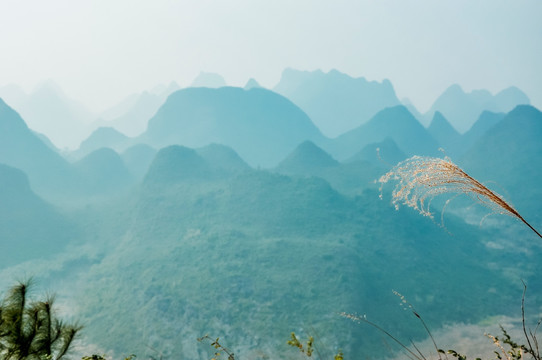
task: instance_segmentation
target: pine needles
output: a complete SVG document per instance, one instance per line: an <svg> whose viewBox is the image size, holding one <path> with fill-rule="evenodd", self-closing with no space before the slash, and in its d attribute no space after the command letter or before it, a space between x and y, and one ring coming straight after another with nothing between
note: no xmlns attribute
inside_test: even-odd
<svg viewBox="0 0 542 360"><path fill-rule="evenodd" d="M392 181L398 181L392 193L392 201L397 209L401 203L418 211L424 216L433 217L430 208L431 200L436 196L447 193L466 194L479 203L487 207L496 213L508 215L519 219L540 237L542 238L541 234L535 229L500 195L490 190L480 182L470 176L455 164L447 156L443 159L431 157L414 156L399 163L379 179L381 186L381 193L383 184Z"/></svg>

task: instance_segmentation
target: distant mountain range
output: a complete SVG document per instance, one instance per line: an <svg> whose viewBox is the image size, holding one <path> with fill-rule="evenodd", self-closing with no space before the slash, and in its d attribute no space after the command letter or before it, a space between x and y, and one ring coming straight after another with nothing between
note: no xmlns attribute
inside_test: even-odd
<svg viewBox="0 0 542 360"><path fill-rule="evenodd" d="M467 94L459 85L456 84L451 86L437 99L428 112L424 115L425 121L432 119L436 111L439 111L452 125L457 130L461 133L465 133L469 129L484 111L499 112L508 112L518 105L530 104L530 100L522 91L515 87L506 88L495 95L486 90L475 90Z"/></svg>
<svg viewBox="0 0 542 360"><path fill-rule="evenodd" d="M311 72L286 69L282 74L280 81L272 90L288 98L305 111L319 129L328 137L336 137L365 123L379 111L385 108L401 104L395 94L392 84L387 79L381 82L369 81L363 78L353 78L336 70L332 70L327 73L318 70Z"/></svg>
<svg viewBox="0 0 542 360"><path fill-rule="evenodd" d="M90 123L96 119L96 115L75 100L68 98L57 84L50 80L39 85L34 91L29 94L25 94L22 90L13 86L0 90L0 94L6 91L7 99L13 100L9 105L18 111L25 120L30 128L41 133L46 135L58 148L66 148L74 149L78 146L80 141L90 134Z"/></svg>
<svg viewBox="0 0 542 360"><path fill-rule="evenodd" d="M201 71L198 75L193 81L189 87L197 87L218 88L223 87L227 85L224 79L221 75L215 73L205 72Z"/></svg>
<svg viewBox="0 0 542 360"><path fill-rule="evenodd" d="M139 135L146 130L148 120L154 115L170 94L179 89L179 87L174 81L167 86L160 87L151 91L144 91L139 94L133 94L114 107L107 110L100 115L102 120L98 121L93 124L94 127L112 127L126 135L131 137Z"/></svg>
<svg viewBox="0 0 542 360"><path fill-rule="evenodd" d="M227 341L227 345L246 358L286 358L290 356L284 344L291 332L315 335L332 350L340 348L347 354L370 355L382 350L379 335L336 315L341 312L363 313L404 341L425 337L424 329L414 327L391 291L396 289L414 301L433 329L452 322L477 323L498 315L514 315L523 280L534 285L539 279L541 250L528 231L509 218L500 218L480 227L480 217L463 216L471 207L446 214L445 228L407 208L394 209L390 202L390 188L379 191L374 181L396 163L411 155L439 155L438 146L455 147L454 160L482 181L497 181L520 211L538 228L542 227L540 196L542 113L531 106L520 106L505 114L483 112L467 134L459 135L443 113L435 115L431 126L426 129L403 105L381 109L365 123L331 140L322 135L304 111L287 98L263 88L200 88L181 89L171 94L149 122L147 130L138 137L128 137L113 129L101 128L82 144L78 158L68 162L31 130L17 112L0 100L0 247L15 255L0 266L3 276L21 261L43 281L65 280L68 307L86 324L86 341L105 353L111 349L116 354L137 353L139 357L156 356L173 357L177 354L196 359L207 355L195 339L207 333ZM36 270L37 257L53 269L45 274ZM534 298L540 297L540 287L530 286Z"/></svg>

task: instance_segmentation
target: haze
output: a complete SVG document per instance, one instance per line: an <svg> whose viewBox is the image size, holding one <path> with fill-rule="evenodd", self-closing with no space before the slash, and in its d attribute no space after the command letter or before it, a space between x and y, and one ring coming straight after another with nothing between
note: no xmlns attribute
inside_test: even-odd
<svg viewBox="0 0 542 360"><path fill-rule="evenodd" d="M303 70L337 69L350 75L380 81L386 78L392 82L399 98L409 98L417 108L424 112L446 88L456 82L467 91L483 88L495 93L509 86L517 86L529 96L534 106L542 107L542 74L539 70L542 56L542 28L538 19L542 13L542 2L538 1L388 1L255 1L243 0L221 1L109 1L75 2L66 0L38 1L1 0L0 5L0 87L14 82L29 92L43 80L54 79L70 97L80 101L96 112L103 111L130 94L174 81L187 87L201 71L220 73L229 85L243 86L250 77L269 88L276 85L284 68L291 67Z"/></svg>

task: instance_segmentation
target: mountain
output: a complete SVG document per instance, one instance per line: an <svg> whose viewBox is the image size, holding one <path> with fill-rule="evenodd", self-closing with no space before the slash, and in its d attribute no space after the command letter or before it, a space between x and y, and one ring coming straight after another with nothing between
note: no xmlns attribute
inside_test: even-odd
<svg viewBox="0 0 542 360"><path fill-rule="evenodd" d="M403 105L383 109L368 122L334 139L330 145L324 148L339 160L347 159L351 157L369 144L379 142L389 137L395 142L400 149L408 155L435 155L439 147L437 143L428 132L413 116Z"/></svg>
<svg viewBox="0 0 542 360"><path fill-rule="evenodd" d="M383 140L384 141L369 144L364 147L357 153L345 161L349 163L363 161L368 162L382 169L382 174L384 173L383 169L387 170L401 161L405 160L407 157L405 153L400 149L392 138L388 137Z"/></svg>
<svg viewBox="0 0 542 360"><path fill-rule="evenodd" d="M173 144L196 148L215 143L231 147L246 161L252 166L274 166L300 143L305 140L324 141L324 138L305 113L286 98L268 90L256 88L246 91L240 88L224 87L219 89L201 88L188 88L174 92L151 120L150 118L147 131L138 138L135 142L146 143L158 149Z"/></svg>
<svg viewBox="0 0 542 360"><path fill-rule="evenodd" d="M147 175L146 184L135 194L129 225L118 246L112 249L81 278L76 310L84 323L88 341L116 353L132 352L146 358L155 348L166 357L181 353L188 358L203 358L208 346L194 341L203 334L221 338L232 351L252 359L288 359L291 350L283 345L290 333L318 334L319 340L333 351L340 348L347 354L369 355L381 349L380 335L337 315L341 312L367 312L371 320L383 325L401 339L424 337L424 331L405 320L410 315L397 305L397 299L391 292L394 288L416 301L417 308L423 308L425 320L435 328L454 321L476 322L505 310L516 297L521 285L513 287L505 269L495 270L490 265L502 258L504 252L486 244L494 239L494 233L483 233L478 226L468 226L450 215L447 226L453 237L432 222L408 209L397 211L386 201L379 200L377 191L368 191L357 197L342 196L323 179L291 177L254 169L226 179L205 177L212 166L194 151L178 145L160 150ZM488 296L496 288L500 296ZM509 261L516 260L522 256L510 256Z"/></svg>
<svg viewBox="0 0 542 360"><path fill-rule="evenodd" d="M392 84L387 79L380 82L368 81L364 78L353 78L336 70L332 70L326 73L319 70L311 72L285 69L279 82L273 90L291 100L308 114L317 127L328 137L335 137L353 129L365 123L378 112L384 108L401 104L395 94Z"/></svg>
<svg viewBox="0 0 542 360"><path fill-rule="evenodd" d="M461 141L461 151L457 151L458 155L462 155L473 146L474 143L481 137L491 128L499 122L505 117L506 113L496 113L488 111L484 111L470 129L462 136Z"/></svg>
<svg viewBox="0 0 542 360"><path fill-rule="evenodd" d="M133 182L133 178L120 156L113 150L109 148L102 148L92 152L74 164L75 168L81 177L82 181L82 187L81 192L90 195L109 195L118 194L126 191Z"/></svg>
<svg viewBox="0 0 542 360"><path fill-rule="evenodd" d="M121 157L126 167L134 177L137 180L141 180L147 172L149 167L157 152L154 148L144 144L138 144L127 148L123 153L122 151Z"/></svg>
<svg viewBox="0 0 542 360"><path fill-rule="evenodd" d="M438 143L445 151L454 151L459 144L461 136L446 119L439 111L436 111L431 122L429 127L427 129L429 133Z"/></svg>
<svg viewBox="0 0 542 360"><path fill-rule="evenodd" d="M75 225L62 216L55 208L41 199L31 190L28 178L22 171L0 163L0 246L3 256L0 269L15 265L24 261L42 259L60 252L70 242L78 238L78 230Z"/></svg>
<svg viewBox="0 0 542 360"><path fill-rule="evenodd" d="M29 129L23 119L0 98L0 162L5 164L22 170L28 175L31 186L34 190L41 194L44 192L63 192L69 189L76 180L76 177L68 162L63 159L59 154L50 148L36 136L34 132Z"/></svg>
<svg viewBox="0 0 542 360"><path fill-rule="evenodd" d="M250 167L232 148L218 144L211 144L201 148L195 149L196 153L199 155L211 165L227 174L232 174L248 170Z"/></svg>
<svg viewBox="0 0 542 360"><path fill-rule="evenodd" d="M277 171L288 174L289 173L301 173L313 171L319 169L339 166L339 162L334 159L323 150L310 141L306 141L301 144L277 166Z"/></svg>
<svg viewBox="0 0 542 360"><path fill-rule="evenodd" d="M366 161L354 161L347 163L340 163L330 155L312 142L306 141L301 144L280 163L273 171L277 173L297 177L317 177L323 179L329 183L333 189L343 194L353 196L362 194L367 188L377 188L374 184L374 180L380 177L385 171L382 167L376 166Z"/></svg>
<svg viewBox="0 0 542 360"><path fill-rule="evenodd" d="M73 149L77 148L80 142L88 135L89 131L88 125L95 119L95 115L78 102L67 97L56 83L52 81L47 81L39 86L31 93L20 102L16 109L25 120L30 128L44 134L59 148L68 148Z"/></svg>
<svg viewBox="0 0 542 360"><path fill-rule="evenodd" d="M483 182L490 182L497 192L507 194L515 194L511 196L506 196L517 208L522 213L528 213L532 219L542 226L542 219L540 201L542 190L539 184L542 177L542 144L540 140L542 136L542 113L536 108L526 105L520 105L510 112L499 122L485 132L463 156L459 162L467 172Z"/></svg>
<svg viewBox="0 0 542 360"><path fill-rule="evenodd" d="M106 120L95 122L94 126L107 127L112 127L121 132L129 136L137 136L144 132L147 126L148 121L164 103L167 98L170 94L178 89L177 83L171 83L168 87L156 89L157 92L151 92L145 91L140 94L133 94L116 107L110 109L103 115Z"/></svg>
<svg viewBox="0 0 542 360"><path fill-rule="evenodd" d="M144 182L147 186L160 186L187 181L195 181L199 182L205 179L215 177L212 167L194 150L183 146L173 145L160 149L153 160L145 177Z"/></svg>
<svg viewBox="0 0 542 360"><path fill-rule="evenodd" d="M436 111L440 111L450 122L460 133L464 133L469 129L484 110L495 112L510 112L516 105L525 104L530 104L529 98L520 90L514 87L507 88L495 95L486 90L475 90L469 93L464 92L460 86L456 84L446 89L443 94L439 96L425 117L432 118Z"/></svg>
<svg viewBox="0 0 542 360"><path fill-rule="evenodd" d="M261 88L260 84L253 78L250 78L247 82L244 87L245 90L249 90L253 88Z"/></svg>
<svg viewBox="0 0 542 360"><path fill-rule="evenodd" d="M193 81L189 87L196 87L217 88L227 86L227 85L224 79L221 75L214 73L205 72L201 71L198 75Z"/></svg>
<svg viewBox="0 0 542 360"><path fill-rule="evenodd" d="M75 157L80 158L98 149L106 147L113 149L117 151L122 151L130 145L131 139L117 130L111 127L100 127L92 132L90 136L82 142L78 150L72 153Z"/></svg>

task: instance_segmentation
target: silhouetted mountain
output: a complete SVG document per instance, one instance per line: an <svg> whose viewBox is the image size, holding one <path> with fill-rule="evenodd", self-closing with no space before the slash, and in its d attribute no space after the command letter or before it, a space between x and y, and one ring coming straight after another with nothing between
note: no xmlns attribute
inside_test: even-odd
<svg viewBox="0 0 542 360"><path fill-rule="evenodd" d="M398 147L408 155L432 155L436 154L439 146L424 127L412 116L404 106L395 106L381 111L377 114L367 123L336 138L328 147L323 147L340 160L347 159L351 157L369 144L383 141L388 137L394 140Z"/></svg>
<svg viewBox="0 0 542 360"><path fill-rule="evenodd" d="M247 82L244 87L245 90L249 90L253 88L261 88L260 84L253 78L250 78Z"/></svg>
<svg viewBox="0 0 542 360"><path fill-rule="evenodd" d="M505 196L517 207L520 212L529 214L531 219L538 222L540 228L542 224L542 207L540 203L542 196L542 189L539 182L542 177L542 125L542 113L532 106L522 105L515 108L477 140L473 146L465 153L460 162L470 174L485 182L497 183L495 190L503 195L514 194L513 196Z"/></svg>
<svg viewBox="0 0 542 360"><path fill-rule="evenodd" d="M144 144L137 144L125 150L121 155L122 160L127 168L136 180L141 180L147 172L151 163L155 156L158 151L148 145Z"/></svg>
<svg viewBox="0 0 542 360"><path fill-rule="evenodd" d="M461 136L446 119L439 111L435 111L434 115L430 125L427 130L431 135L445 151L450 151L455 150L457 146L459 146Z"/></svg>
<svg viewBox="0 0 542 360"><path fill-rule="evenodd" d="M280 163L276 169L278 172L288 174L297 174L308 173L325 168L335 167L339 166L339 162L332 158L330 155L310 141L305 141L298 146L295 150L282 161Z"/></svg>
<svg viewBox="0 0 542 360"><path fill-rule="evenodd" d="M247 91L240 88L224 87L219 89L199 88L187 88L173 93L149 123L147 131L138 138L138 142L147 143L152 146L158 148L173 144L178 144L194 148L205 146L212 143L222 144L231 147L246 161L253 166L274 166L301 142L307 140L324 141L324 138L305 113L287 99L268 90L255 88Z"/></svg>
<svg viewBox="0 0 542 360"><path fill-rule="evenodd" d="M526 95L518 89L514 87L508 88L500 92L494 96L487 90L475 90L469 93L465 93L459 85L456 84L449 87L435 102L425 117L433 118L435 111L440 111L460 133L466 132L474 123L485 109L494 112L508 112L518 105L531 103Z"/></svg>
<svg viewBox="0 0 542 360"><path fill-rule="evenodd" d="M218 88L226 86L227 85L224 79L221 75L215 73L203 72L202 70L194 80L190 86L191 87L195 87Z"/></svg>
<svg viewBox="0 0 542 360"><path fill-rule="evenodd" d="M52 150L39 139L27 126L19 114L9 107L0 98L0 162L17 168L23 170L29 177L32 188L40 193L45 192L62 192L70 189L70 185L75 181L75 175L69 165L59 154Z"/></svg>
<svg viewBox="0 0 542 360"><path fill-rule="evenodd" d="M61 216L52 206L45 202L32 192L27 176L22 171L0 163L0 247L4 256L0 265L1 269L26 261L43 258L60 252L66 244L77 237L77 231L74 225Z"/></svg>
<svg viewBox="0 0 542 360"><path fill-rule="evenodd" d="M381 142L368 144L357 153L347 160L347 162L357 162L364 161L369 162L381 169L385 169L386 170L407 158L406 154L399 148L392 138L388 137Z"/></svg>
<svg viewBox="0 0 542 360"><path fill-rule="evenodd" d="M126 191L129 185L133 184L133 178L120 157L115 151L109 148L102 148L92 152L74 164L75 168L81 176L83 182L81 191L86 194L93 195L117 194Z"/></svg>
<svg viewBox="0 0 542 360"><path fill-rule="evenodd" d="M94 151L105 147L113 149L117 151L122 151L129 146L131 139L117 130L111 127L101 127L93 131L87 139L82 142L78 150L72 153L78 158L80 158Z"/></svg>
<svg viewBox="0 0 542 360"><path fill-rule="evenodd" d="M326 136L335 137L357 127L366 122L378 112L384 108L401 104L396 96L392 85L388 80L384 80L380 83L373 81L369 82L364 78L353 78L336 70L325 73L319 70L312 72L285 69L279 82L273 90L287 97L307 113L314 123Z"/></svg>

